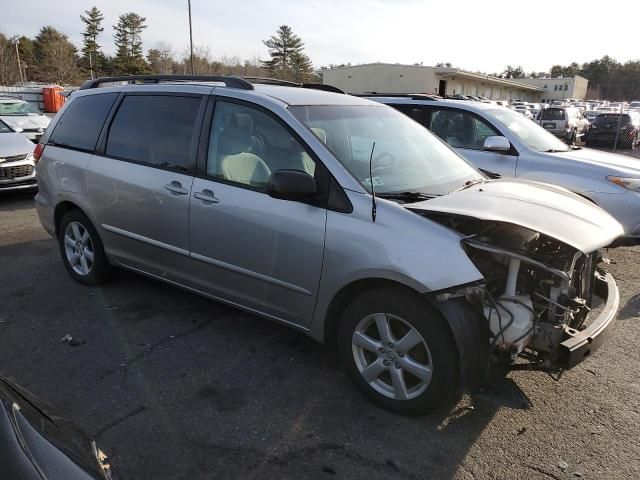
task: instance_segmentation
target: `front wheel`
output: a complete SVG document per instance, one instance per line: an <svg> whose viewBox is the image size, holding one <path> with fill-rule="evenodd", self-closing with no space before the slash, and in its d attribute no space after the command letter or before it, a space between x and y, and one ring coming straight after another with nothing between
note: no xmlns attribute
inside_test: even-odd
<svg viewBox="0 0 640 480"><path fill-rule="evenodd" d="M72 210L63 217L58 229L58 239L60 251L64 265L71 276L77 281L86 285L96 285L106 282L109 271L109 264L103 248L102 242L88 217L78 210Z"/></svg>
<svg viewBox="0 0 640 480"><path fill-rule="evenodd" d="M338 346L341 358L350 376L363 393L376 404L388 410L407 415L421 415L435 409L452 400L458 391L459 379L458 351L448 323L442 315L416 293L399 288L380 288L365 293L356 298L346 309L338 330Z"/></svg>

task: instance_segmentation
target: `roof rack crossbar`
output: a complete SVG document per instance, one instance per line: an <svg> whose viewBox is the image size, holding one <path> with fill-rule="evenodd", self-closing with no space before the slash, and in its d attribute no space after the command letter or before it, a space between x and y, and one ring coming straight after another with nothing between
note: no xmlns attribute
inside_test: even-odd
<svg viewBox="0 0 640 480"><path fill-rule="evenodd" d="M208 75L130 75L124 76L103 77L91 80L87 80L79 89L82 90L94 88L98 88L101 84L116 82L123 82L148 84L159 83L162 81L189 81L212 82L217 82L224 83L227 87L245 90L253 90L254 88L250 82L241 78L232 76Z"/></svg>

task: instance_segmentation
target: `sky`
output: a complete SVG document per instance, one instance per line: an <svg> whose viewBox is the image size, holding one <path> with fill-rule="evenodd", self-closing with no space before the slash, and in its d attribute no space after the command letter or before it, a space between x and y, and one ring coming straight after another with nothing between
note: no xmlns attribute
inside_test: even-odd
<svg viewBox="0 0 640 480"><path fill-rule="evenodd" d="M501 72L506 65L522 65L526 71L548 71L553 64L580 63L609 55L622 62L640 58L638 23L640 16L640 1L636 0L510 0L458 0L454 2L422 0L247 0L234 2L214 0L191 0L194 44L209 46L214 56L237 55L244 59L257 57L265 59L268 53L262 42L275 32L280 25L288 24L305 43L305 51L316 67L332 64L380 62L433 65L439 62L449 62L458 68L489 73ZM51 25L68 35L73 44L81 45L82 24L78 15L95 5L103 12L105 29L99 40L106 53L114 53L112 28L120 14L133 11L147 18L148 27L141 36L146 50L161 41L168 42L179 55L188 47L187 0L65 0L58 2L39 0L19 0L3 8L0 18L0 32L10 36L16 34L34 37L42 26Z"/></svg>

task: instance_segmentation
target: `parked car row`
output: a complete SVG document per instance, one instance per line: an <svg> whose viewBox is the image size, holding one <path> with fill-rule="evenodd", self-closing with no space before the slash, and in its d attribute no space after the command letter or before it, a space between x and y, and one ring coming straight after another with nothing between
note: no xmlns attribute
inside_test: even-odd
<svg viewBox="0 0 640 480"><path fill-rule="evenodd" d="M34 146L40 139L51 119L28 103L18 98L4 96L0 96L0 191L34 189L36 185L36 177L34 160L33 156Z"/></svg>

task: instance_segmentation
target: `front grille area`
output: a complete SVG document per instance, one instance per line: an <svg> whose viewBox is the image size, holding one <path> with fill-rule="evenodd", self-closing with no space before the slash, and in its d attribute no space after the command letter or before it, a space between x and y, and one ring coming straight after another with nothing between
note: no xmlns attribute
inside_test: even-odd
<svg viewBox="0 0 640 480"><path fill-rule="evenodd" d="M0 167L0 180L13 179L24 177L28 176L33 174L34 169L33 165L27 165L23 165L7 167Z"/></svg>
<svg viewBox="0 0 640 480"><path fill-rule="evenodd" d="M19 155L11 156L7 157L3 157L5 162L11 162L24 160L27 156L27 154L21 154Z"/></svg>

